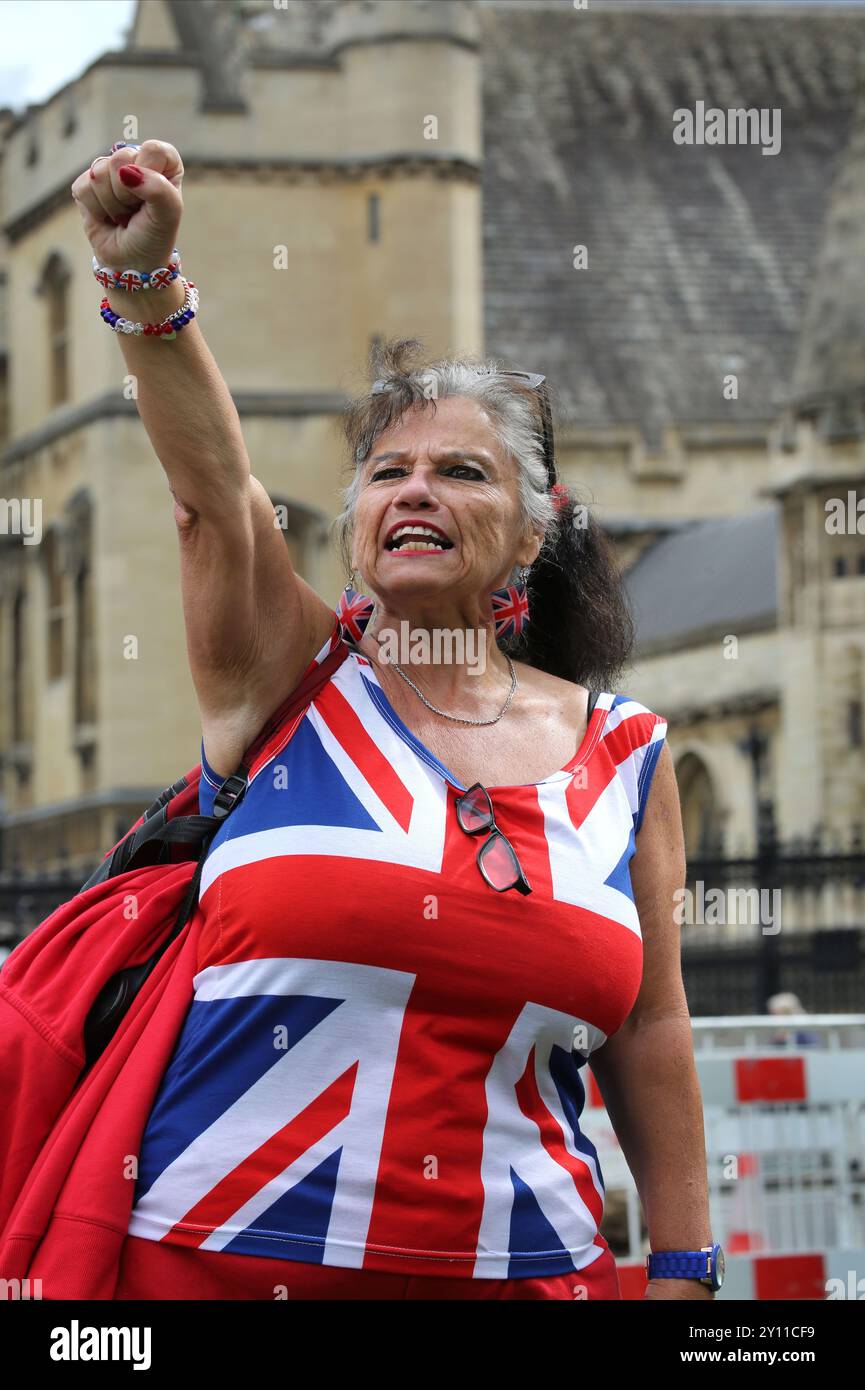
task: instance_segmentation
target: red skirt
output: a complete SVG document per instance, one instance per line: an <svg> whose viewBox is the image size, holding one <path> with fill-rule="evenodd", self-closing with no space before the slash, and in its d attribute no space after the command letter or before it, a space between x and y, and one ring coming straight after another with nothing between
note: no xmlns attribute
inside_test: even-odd
<svg viewBox="0 0 865 1390"><path fill-rule="evenodd" d="M551 1277L484 1279L405 1275L197 1249L128 1236L123 1247L115 1300L378 1300L555 1299L573 1301L577 1299L619 1300L621 1296L614 1257L608 1249L584 1270Z"/></svg>

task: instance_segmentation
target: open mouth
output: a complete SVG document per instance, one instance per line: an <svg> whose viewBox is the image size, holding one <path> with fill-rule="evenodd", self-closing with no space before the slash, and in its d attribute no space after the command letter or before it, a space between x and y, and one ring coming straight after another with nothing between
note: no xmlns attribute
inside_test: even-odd
<svg viewBox="0 0 865 1390"><path fill-rule="evenodd" d="M454 544L435 528L413 525L398 528L385 542L385 549L389 551L412 552L434 552L452 549Z"/></svg>

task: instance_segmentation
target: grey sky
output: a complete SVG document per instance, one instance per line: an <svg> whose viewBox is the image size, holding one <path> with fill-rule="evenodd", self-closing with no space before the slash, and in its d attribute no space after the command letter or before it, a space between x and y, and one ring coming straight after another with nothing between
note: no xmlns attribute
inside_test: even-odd
<svg viewBox="0 0 865 1390"><path fill-rule="evenodd" d="M77 76L99 53L123 46L123 36L134 15L135 0L0 0L0 105L20 110L30 103L42 102L61 86Z"/></svg>

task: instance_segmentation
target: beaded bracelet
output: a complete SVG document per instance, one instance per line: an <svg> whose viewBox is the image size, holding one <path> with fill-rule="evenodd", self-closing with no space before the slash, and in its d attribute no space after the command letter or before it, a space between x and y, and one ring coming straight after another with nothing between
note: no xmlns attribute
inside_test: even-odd
<svg viewBox="0 0 865 1390"><path fill-rule="evenodd" d="M134 269L116 270L106 266L100 266L96 256L92 257L92 267L95 278L106 290L117 289L134 292L144 289L154 289L165 288L176 279L181 269L180 253L176 246L172 253L172 257L167 266L158 267L150 271L139 271Z"/></svg>
<svg viewBox="0 0 865 1390"><path fill-rule="evenodd" d="M194 282L187 280L180 276L186 289L186 295L183 305L158 324L131 321L118 315L111 310L107 297L101 301L100 310L101 318L115 331L129 334L158 336L167 341L175 339L177 334L196 316L199 300L199 294Z"/></svg>

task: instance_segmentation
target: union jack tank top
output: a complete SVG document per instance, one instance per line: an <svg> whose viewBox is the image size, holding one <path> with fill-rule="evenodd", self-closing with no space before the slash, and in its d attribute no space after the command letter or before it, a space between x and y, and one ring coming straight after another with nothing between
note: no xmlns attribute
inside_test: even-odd
<svg viewBox="0 0 865 1390"><path fill-rule="evenodd" d="M464 787L399 719L367 658L353 649L304 714L273 735L252 766L248 790L209 846L200 887L202 929L193 999L144 1132L129 1235L210 1250L416 1275L504 1278L550 1276L585 1269L608 1248L600 1232L605 1188L596 1150L580 1129L586 1061L632 1010L642 978L642 943L629 866L667 726L663 719L626 695L601 692L579 748L565 768L532 785L490 787L496 821L515 849L533 891L494 891L475 862L481 839L460 829L454 803ZM209 815L221 778L207 765L202 744L201 812ZM337 623L316 664L341 640Z"/></svg>

